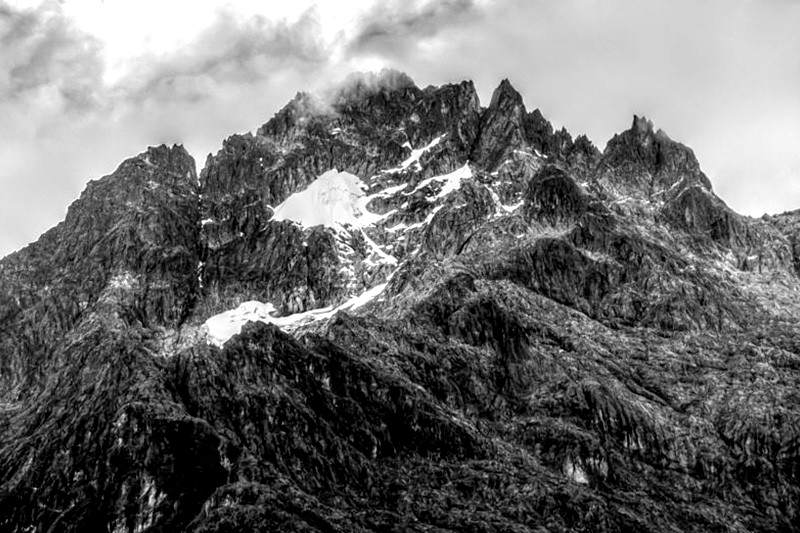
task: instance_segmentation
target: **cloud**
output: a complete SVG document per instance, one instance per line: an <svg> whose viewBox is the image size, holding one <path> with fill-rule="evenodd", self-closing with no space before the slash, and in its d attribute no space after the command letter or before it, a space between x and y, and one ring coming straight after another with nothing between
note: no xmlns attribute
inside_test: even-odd
<svg viewBox="0 0 800 533"><path fill-rule="evenodd" d="M347 75L343 80L335 82L321 91L322 100L330 105L340 104L384 90L396 90L408 87L414 87L415 83L407 74L393 69L383 69L378 72L353 72Z"/></svg>
<svg viewBox="0 0 800 533"><path fill-rule="evenodd" d="M292 69L299 70L317 68L324 65L331 52L319 38L319 22L314 10L307 10L298 20L291 23L284 21L271 21L260 15L242 19L232 11L221 11L212 25L201 31L187 47L164 54L143 56L136 60L131 74L118 82L116 90L123 98L136 100L155 99L175 100L204 98L212 95L216 85L251 84L269 77L274 70Z"/></svg>
<svg viewBox="0 0 800 533"><path fill-rule="evenodd" d="M480 19L483 15L483 5L475 0L449 0L418 2L403 0L394 0L375 4L360 20L356 31L346 46L346 54L356 57L360 54L379 55L385 54L391 57L408 56L418 49L424 40L434 38L450 28L458 26L471 19Z"/></svg>
<svg viewBox="0 0 800 533"><path fill-rule="evenodd" d="M332 51L320 38L320 25L315 9L309 8L294 21L270 20L263 15L241 16L229 8L219 9L212 23L199 31L188 43L177 49L143 53L128 60L126 72L111 83L106 82L102 43L94 36L80 30L64 13L58 0L47 1L35 8L18 9L0 0L0 70L0 102L46 94L61 96L65 109L83 111L93 106L109 109L148 101L173 100L196 100L211 96L218 85L252 84L271 76L275 70L307 70L324 66Z"/></svg>
<svg viewBox="0 0 800 533"><path fill-rule="evenodd" d="M255 128L280 106L316 72L324 71L330 51L317 37L319 29L316 13L310 10L292 22L267 20L264 16L242 17L231 11L219 11L211 24L201 30L181 48L139 55L128 63L126 73L107 83L102 45L96 37L80 30L65 14L58 2L47 2L33 9L18 9L3 1L0 7L0 191L0 256L25 244L62 219L66 206L77 197L88 179L108 174L124 159L160 142L186 144L202 165L204 153L217 150L223 138L234 132Z"/></svg>
<svg viewBox="0 0 800 533"><path fill-rule="evenodd" d="M36 93L49 92L62 101L65 110L83 110L95 102L103 71L102 46L97 40L81 32L61 13L60 4L48 1L35 9L16 9L5 3L0 3L0 45L2 49L0 56L0 86L0 99L6 100L23 99Z"/></svg>
<svg viewBox="0 0 800 533"><path fill-rule="evenodd" d="M444 0L436 2L417 3L399 0L395 0L374 6L362 19L358 33L349 47L352 51L367 50L371 52L375 51L375 47L381 48L392 42L398 42L410 39L434 35L447 25L457 24L464 15L474 11L477 6L475 0Z"/></svg>

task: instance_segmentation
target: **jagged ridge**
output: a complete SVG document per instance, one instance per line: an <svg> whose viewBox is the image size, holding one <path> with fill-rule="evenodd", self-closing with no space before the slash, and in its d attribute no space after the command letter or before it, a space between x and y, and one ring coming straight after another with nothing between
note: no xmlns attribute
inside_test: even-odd
<svg viewBox="0 0 800 533"><path fill-rule="evenodd" d="M585 137L554 130L538 110L528 113L518 92L504 79L484 109L471 82L420 89L405 75L390 72L378 77L358 77L322 99L301 93L254 134L230 136L196 178L193 161L181 146L152 148L88 187L62 223L32 245L0 261L0 308L3 396L0 405L0 522L4 530L123 531L448 531L794 530L797 519L800 414L798 407L797 212L756 221L736 214L716 196L691 151L639 117L600 152ZM361 178L363 191L351 191L371 214L368 222L306 227L272 214L331 168ZM254 298L275 306L291 333L256 321L219 348L209 343L203 324L208 318ZM385 282L387 288L371 303L322 312Z"/></svg>

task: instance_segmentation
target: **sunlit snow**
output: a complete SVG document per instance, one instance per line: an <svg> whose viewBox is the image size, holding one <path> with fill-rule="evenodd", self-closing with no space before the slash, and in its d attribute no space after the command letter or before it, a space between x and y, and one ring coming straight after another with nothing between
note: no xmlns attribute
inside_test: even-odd
<svg viewBox="0 0 800 533"><path fill-rule="evenodd" d="M472 177L472 172L467 162L463 166L450 173L444 175L434 176L421 181L411 192L403 194L410 195L420 190L434 182L444 182L439 193L430 199L443 198L448 194L460 188L462 180Z"/></svg>
<svg viewBox="0 0 800 533"><path fill-rule="evenodd" d="M589 480L585 471L580 464L577 463L568 458L564 462L563 468L565 475L573 481L580 484L588 484Z"/></svg>
<svg viewBox="0 0 800 533"><path fill-rule="evenodd" d="M365 241L370 248L372 252L378 255L380 263L384 263L388 264L393 265L397 264L397 258L383 251L366 233L362 231L362 235Z"/></svg>
<svg viewBox="0 0 800 533"><path fill-rule="evenodd" d="M337 307L331 306L285 316L275 316L276 310L272 304L255 301L244 302L234 309L213 316L206 320L202 327L206 333L208 342L221 348L230 338L239 333L244 325L249 322L256 322L271 323L283 328L291 330L304 324L332 317L335 313L341 310L355 310L365 305L376 298L386 287L385 283L376 286L355 297L351 298Z"/></svg>
<svg viewBox="0 0 800 533"><path fill-rule="evenodd" d="M388 173L394 173L404 171L413 165L416 169L420 168L419 160L424 153L438 145L445 136L445 133L433 139L429 144L422 148L416 149L412 149L410 143L406 142L403 146L411 149L411 153L409 157L400 164L399 167L386 171Z"/></svg>
<svg viewBox="0 0 800 533"><path fill-rule="evenodd" d="M500 216L502 212L509 213L513 212L523 205L524 202L521 200L514 204L503 204L499 196L495 190L487 186L485 187L490 194L496 207L498 207L501 212L499 212L494 216Z"/></svg>
<svg viewBox="0 0 800 533"><path fill-rule="evenodd" d="M355 227L364 227L375 223L387 216L373 213L367 210L366 205L373 198L364 193L366 186L361 179L350 173L331 169L321 175L305 189L291 195L282 203L275 208L273 219L277 221L290 220L298 223L305 227L320 225L336 228L349 224Z"/></svg>
<svg viewBox="0 0 800 533"><path fill-rule="evenodd" d="M273 220L279 221L286 220L294 221L306 228L321 225L334 229L336 233L349 237L351 230L359 228L372 254L376 254L378 263L397 264L397 259L383 251L366 233L362 228L375 224L392 215L396 209L383 214L377 214L370 211L366 207L371 200L384 195L384 191L369 195L365 194L366 185L361 179L352 174L332 169L322 174L304 190L294 193L274 209ZM353 252L347 245L345 254Z"/></svg>

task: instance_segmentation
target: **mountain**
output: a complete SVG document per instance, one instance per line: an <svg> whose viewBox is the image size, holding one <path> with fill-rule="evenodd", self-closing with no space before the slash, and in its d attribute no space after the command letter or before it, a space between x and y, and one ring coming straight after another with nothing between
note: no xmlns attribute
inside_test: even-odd
<svg viewBox="0 0 800 533"><path fill-rule="evenodd" d="M405 74L356 75L322 97L300 93L255 132L228 137L199 172L183 146L150 148L89 185L61 222L33 244L0 260L0 530L14 532L297 532L800 531L800 211L755 219L736 214L715 193L692 152L641 116L600 151L585 137L554 129L539 110L529 111L509 80L502 81L484 108L471 81L421 89Z"/></svg>

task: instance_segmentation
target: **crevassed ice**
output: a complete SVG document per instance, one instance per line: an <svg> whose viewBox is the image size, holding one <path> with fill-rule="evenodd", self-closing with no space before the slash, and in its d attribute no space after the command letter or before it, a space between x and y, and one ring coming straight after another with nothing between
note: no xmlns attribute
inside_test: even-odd
<svg viewBox="0 0 800 533"><path fill-rule="evenodd" d="M329 318L341 310L355 310L375 299L386 287L386 283L376 286L350 299L336 307L331 306L285 316L275 316L276 310L272 304L256 301L248 301L241 304L236 308L213 316L206 320L201 327L205 332L208 343L221 347L232 337L240 332L243 326L249 322L256 322L271 323L283 328L290 330L308 323Z"/></svg>

